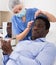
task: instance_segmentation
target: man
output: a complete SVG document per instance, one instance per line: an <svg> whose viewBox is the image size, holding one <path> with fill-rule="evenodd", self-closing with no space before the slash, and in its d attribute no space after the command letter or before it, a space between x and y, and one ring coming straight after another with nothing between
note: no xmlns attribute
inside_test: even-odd
<svg viewBox="0 0 56 65"><path fill-rule="evenodd" d="M12 23L10 22L7 23L7 29L6 27L7 32L7 36L6 34L5 38L12 38Z"/></svg>
<svg viewBox="0 0 56 65"><path fill-rule="evenodd" d="M32 31L32 35L31 39L33 40L30 40L20 41L15 48L13 52L12 53L12 49L9 43L11 42L7 41L9 42L3 41L2 40L2 44L6 44L6 43L9 44L9 47L5 46L9 49L7 49L2 45L2 48L4 52L5 53L4 55L4 61L3 60L4 64L5 65L53 65L54 59L55 61L56 53L56 47L51 43L45 40L45 38L48 32L49 32L50 24L48 19L45 15L44 17L42 14L38 16L34 21L35 21L33 25ZM9 55L5 55L6 54L7 54Z"/></svg>
<svg viewBox="0 0 56 65"><path fill-rule="evenodd" d="M36 16L37 16L41 13L47 16L48 18L51 22L55 22L56 20L55 16L54 16L51 14L45 11L42 11L36 8L31 8L27 9L24 7L24 3L20 0L9 0L9 7L10 11L14 14L11 20L12 24L12 31L14 35L15 35L17 40L19 41L24 40L29 40L30 39L32 34L30 29L33 22L32 22Z"/></svg>

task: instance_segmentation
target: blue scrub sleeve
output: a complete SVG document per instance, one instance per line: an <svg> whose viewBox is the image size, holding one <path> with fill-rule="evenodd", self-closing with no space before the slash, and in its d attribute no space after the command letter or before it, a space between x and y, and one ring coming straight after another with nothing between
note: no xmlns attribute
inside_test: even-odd
<svg viewBox="0 0 56 65"><path fill-rule="evenodd" d="M18 23L17 25L16 18L14 17L11 19L12 23L12 32L15 36L16 35L20 33L20 29L18 27Z"/></svg>

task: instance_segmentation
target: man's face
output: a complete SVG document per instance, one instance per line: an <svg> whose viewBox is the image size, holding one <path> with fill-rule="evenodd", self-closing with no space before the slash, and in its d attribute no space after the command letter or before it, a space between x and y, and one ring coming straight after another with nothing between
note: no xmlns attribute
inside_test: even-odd
<svg viewBox="0 0 56 65"><path fill-rule="evenodd" d="M18 4L20 5L16 5L13 9L13 11L15 14L20 12L21 11L23 7L22 4Z"/></svg>
<svg viewBox="0 0 56 65"><path fill-rule="evenodd" d="M44 37L46 35L46 31L45 27L46 29L45 22L42 21L44 20L38 19L37 22L36 20L32 29L32 36L33 40L37 38Z"/></svg>
<svg viewBox="0 0 56 65"><path fill-rule="evenodd" d="M12 25L11 22L8 26L7 24L7 32L10 36L12 33Z"/></svg>

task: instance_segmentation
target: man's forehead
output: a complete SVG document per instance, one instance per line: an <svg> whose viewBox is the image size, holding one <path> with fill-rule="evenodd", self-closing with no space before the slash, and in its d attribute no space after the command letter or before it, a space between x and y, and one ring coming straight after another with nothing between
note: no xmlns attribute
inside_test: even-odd
<svg viewBox="0 0 56 65"><path fill-rule="evenodd" d="M37 23L44 24L46 23L41 19L37 19L35 22L37 25Z"/></svg>

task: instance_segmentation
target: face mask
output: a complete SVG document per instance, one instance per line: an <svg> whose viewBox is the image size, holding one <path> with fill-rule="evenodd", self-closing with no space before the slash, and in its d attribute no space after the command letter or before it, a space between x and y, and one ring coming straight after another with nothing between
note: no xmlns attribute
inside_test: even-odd
<svg viewBox="0 0 56 65"><path fill-rule="evenodd" d="M26 15L26 11L27 10L23 9L18 13L15 15L18 17L22 17Z"/></svg>

